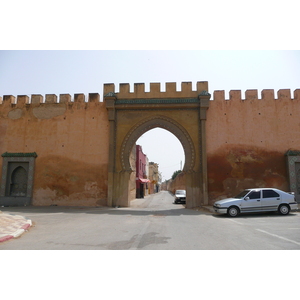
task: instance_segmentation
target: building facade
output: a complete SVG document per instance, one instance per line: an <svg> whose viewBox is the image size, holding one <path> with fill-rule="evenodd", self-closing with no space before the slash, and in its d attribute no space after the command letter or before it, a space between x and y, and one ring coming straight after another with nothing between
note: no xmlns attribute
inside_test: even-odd
<svg viewBox="0 0 300 300"><path fill-rule="evenodd" d="M136 198L142 198L146 195L146 191L148 188L147 184L148 186L149 181L147 178L146 168L147 164L147 158L146 154L143 153L142 148L140 145L136 145Z"/></svg>
<svg viewBox="0 0 300 300"><path fill-rule="evenodd" d="M159 166L157 163L151 162L149 164L149 181L150 179L149 186L149 193L152 194L156 193L159 191L160 181Z"/></svg>

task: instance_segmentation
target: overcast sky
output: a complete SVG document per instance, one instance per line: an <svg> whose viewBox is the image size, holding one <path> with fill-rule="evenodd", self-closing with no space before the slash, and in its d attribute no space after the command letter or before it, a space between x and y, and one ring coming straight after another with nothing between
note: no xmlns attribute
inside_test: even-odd
<svg viewBox="0 0 300 300"><path fill-rule="evenodd" d="M209 91L212 95L214 90L224 90L227 98L231 89L241 89L243 96L247 89L258 89L260 95L261 89L275 89L275 95L278 89L291 89L292 93L295 89L300 88L300 51L210 51L206 50L182 51L154 51L123 51L119 50L113 51L104 50L96 51L22 51L0 51L0 96L7 95L55 94L68 93L72 95L76 93L91 93L98 92L103 100L103 83L115 83L117 92L121 83L129 83L132 91L134 83L144 82L147 92L150 82L161 82L161 90L165 90L165 82L176 82L178 91L182 81L192 81L194 90L198 81L209 81ZM164 179L169 179L175 171L184 165L184 153L180 142L170 133L162 129L155 129L143 135L137 142L142 146L150 161L158 163Z"/></svg>

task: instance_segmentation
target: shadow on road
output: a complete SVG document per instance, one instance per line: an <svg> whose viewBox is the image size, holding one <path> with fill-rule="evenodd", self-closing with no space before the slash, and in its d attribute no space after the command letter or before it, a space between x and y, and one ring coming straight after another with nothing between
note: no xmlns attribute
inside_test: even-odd
<svg viewBox="0 0 300 300"><path fill-rule="evenodd" d="M188 215L192 216L201 215L210 215L215 218L222 219L248 219L248 218L252 219L264 217L273 218L284 218L295 217L297 214L297 212L291 212L288 216L283 216L275 212L253 213L241 214L235 218L231 218L224 214L216 214L204 208L192 209L187 209L182 205L174 204L174 207L165 209L161 209L156 207L124 207L115 208L109 207L80 207L58 206L40 206L0 207L0 211L4 213L17 214L49 214L63 213L80 214L95 214L102 215L100 214L116 215L151 216L149 215L158 216L173 216Z"/></svg>
<svg viewBox="0 0 300 300"><path fill-rule="evenodd" d="M228 216L225 214L213 214L212 216L216 218L223 219L221 218L228 219L237 220L248 219L252 219L264 217L275 218L282 218L293 217L297 215L297 213L292 212L285 216L283 215L281 215L276 212L263 212L261 213L245 213L241 214L236 217L233 218Z"/></svg>
<svg viewBox="0 0 300 300"><path fill-rule="evenodd" d="M17 207L0 207L0 209L3 213L18 214L32 214L30 213L39 214L37 213L44 214L69 213L76 214L76 213L80 214L84 213L89 214L95 214L124 215L128 215L145 216L149 215L158 216L164 216L195 215L206 214L211 215L211 213L207 211L203 210L186 209L183 205L179 206L174 204L174 208L169 209L143 208L119 207L121 208L101 207L77 207L55 206L39 207L35 206Z"/></svg>

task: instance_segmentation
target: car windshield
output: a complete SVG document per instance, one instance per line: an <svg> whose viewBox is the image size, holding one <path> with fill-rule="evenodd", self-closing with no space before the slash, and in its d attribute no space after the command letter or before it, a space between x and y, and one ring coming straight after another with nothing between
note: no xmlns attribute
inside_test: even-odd
<svg viewBox="0 0 300 300"><path fill-rule="evenodd" d="M249 190L245 190L243 191L233 198L241 199L246 196L249 192Z"/></svg>
<svg viewBox="0 0 300 300"><path fill-rule="evenodd" d="M178 190L177 189L176 194L179 194L184 195L185 193L185 191L183 190Z"/></svg>

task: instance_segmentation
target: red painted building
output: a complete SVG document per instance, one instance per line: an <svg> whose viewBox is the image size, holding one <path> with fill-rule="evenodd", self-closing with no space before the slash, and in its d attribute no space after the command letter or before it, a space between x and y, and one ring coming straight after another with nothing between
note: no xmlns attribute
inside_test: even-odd
<svg viewBox="0 0 300 300"><path fill-rule="evenodd" d="M149 181L147 178L146 169L146 155L143 153L142 148L140 145L136 145L136 198L144 198L145 193L146 185Z"/></svg>

